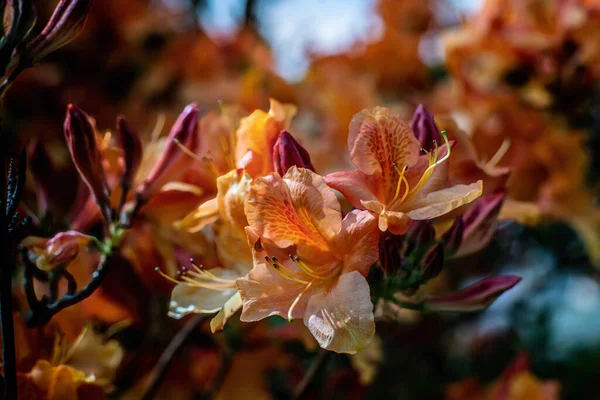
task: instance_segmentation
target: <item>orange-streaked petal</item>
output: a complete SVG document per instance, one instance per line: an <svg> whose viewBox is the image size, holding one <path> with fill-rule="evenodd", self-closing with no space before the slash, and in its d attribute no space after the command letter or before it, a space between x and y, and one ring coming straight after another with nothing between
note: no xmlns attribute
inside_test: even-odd
<svg viewBox="0 0 600 400"><path fill-rule="evenodd" d="M285 174L293 188L294 194L298 195L303 193L301 198L293 198L285 181L277 174L272 173L265 177L256 179L249 193L245 208L249 224L257 235L270 240L281 249L296 246L298 251L297 255L308 260L322 261L323 257L329 258L331 254L329 246L321 232L327 234L338 231L341 224L341 219L339 205L331 189L327 187L322 178L308 170L301 171L291 168L292 174ZM328 228L328 224L333 225L333 229ZM288 178L299 179L293 182ZM335 215L338 219L336 224Z"/></svg>
<svg viewBox="0 0 600 400"><path fill-rule="evenodd" d="M379 188L378 199L386 203L393 197L399 177L398 173L394 167L394 162L400 170L406 166L411 167L417 162L420 146L408 124L399 117L392 114L390 110L377 106L372 112L364 110L354 116L350 124L350 130L348 140L349 151L351 159L358 169L368 175L376 175L381 177L382 184Z"/></svg>
<svg viewBox="0 0 600 400"><path fill-rule="evenodd" d="M342 274L336 284L328 291L322 291L311 296L305 311L304 322L319 343L322 348L340 353L355 353L369 344L373 337L375 332L373 305L370 298L370 289L366 279L357 271Z"/></svg>
<svg viewBox="0 0 600 400"><path fill-rule="evenodd" d="M478 198L482 193L483 188L482 181L478 181L469 185L457 185L452 187L427 194L423 196L416 196L410 203L402 205L402 209L411 210L406 212L409 218L415 220L421 220L432 219L448 213L453 210Z"/></svg>
<svg viewBox="0 0 600 400"><path fill-rule="evenodd" d="M325 182L332 188L338 191L356 208L364 208L360 201L370 201L377 200L376 194L378 190L377 185L378 181L376 177L367 175L357 169L352 171L345 171L335 172L324 176Z"/></svg>

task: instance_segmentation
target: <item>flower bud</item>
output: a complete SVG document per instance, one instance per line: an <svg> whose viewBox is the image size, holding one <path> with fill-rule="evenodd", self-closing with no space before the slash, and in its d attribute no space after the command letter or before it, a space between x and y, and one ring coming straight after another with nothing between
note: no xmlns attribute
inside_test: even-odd
<svg viewBox="0 0 600 400"><path fill-rule="evenodd" d="M309 169L314 172L315 170L310 158L310 156L306 149L301 146L288 131L282 130L279 135L278 138L273 147L273 165L275 172L282 176L293 166Z"/></svg>
<svg viewBox="0 0 600 400"><path fill-rule="evenodd" d="M404 242L404 235L394 235L388 232L384 232L381 237L379 244L380 263L385 272L390 275L396 275L401 270L405 269L409 266L409 262L406 258L402 256L402 250Z"/></svg>
<svg viewBox="0 0 600 400"><path fill-rule="evenodd" d="M22 245L27 248L35 257L34 261L37 267L42 270L48 271L58 266L68 264L76 258L82 248L90 243L94 238L72 230L73 231L61 232L51 238L43 238L30 236L23 240Z"/></svg>
<svg viewBox="0 0 600 400"><path fill-rule="evenodd" d="M462 216L458 216L455 221L448 231L443 234L441 240L444 245L445 254L450 257L454 255L458 250L462 242L464 231L464 225Z"/></svg>
<svg viewBox="0 0 600 400"><path fill-rule="evenodd" d="M435 148L437 143L439 146L443 141L440 132L435 122L432 114L428 112L422 104L420 104L415 111L410 126L415 136L423 148L429 151Z"/></svg>
<svg viewBox="0 0 600 400"><path fill-rule="evenodd" d="M137 196L144 201L149 200L163 185L169 173L174 171L182 159L189 156L185 154L180 146L192 150L196 149L197 145L198 116L199 112L198 107L194 104L189 104L180 115L170 131L165 148L159 160L155 166L150 172L143 183L137 190Z"/></svg>
<svg viewBox="0 0 600 400"><path fill-rule="evenodd" d="M133 182L142 160L142 143L138 133L128 125L123 115L117 118L117 135L120 146L123 152L124 166L124 171L121 180L121 185L125 187L129 188Z"/></svg>
<svg viewBox="0 0 600 400"><path fill-rule="evenodd" d="M49 54L68 43L76 37L82 29L84 25L91 6L91 0L61 0L56 7L50 19L42 31L30 42L25 46L24 55L32 65L34 64Z"/></svg>
<svg viewBox="0 0 600 400"><path fill-rule="evenodd" d="M107 183L102 164L102 155L98 147L95 130L87 114L75 105L69 104L67 108L67 112L64 124L64 132L68 147L73 161L80 175L94 196L97 203L100 207L104 217L108 222L110 219L110 191Z"/></svg>
<svg viewBox="0 0 600 400"><path fill-rule="evenodd" d="M424 300L425 309L433 311L451 311L464 312L477 311L485 309L503 293L517 284L522 279L515 276L497 276L484 279L455 293L438 296L432 296Z"/></svg>
<svg viewBox="0 0 600 400"><path fill-rule="evenodd" d="M505 193L502 192L498 193L493 193L482 196L474 202L470 209L462 216L464 228L462 242L456 256L465 256L477 252L487 245L493 237L497 226L497 218L500 212L505 197Z"/></svg>
<svg viewBox="0 0 600 400"><path fill-rule="evenodd" d="M423 283L436 277L437 277L442 270L444 265L444 247L443 243L439 243L429 249L423 258L422 267L423 265L422 279Z"/></svg>
<svg viewBox="0 0 600 400"><path fill-rule="evenodd" d="M435 229L430 221L425 220L421 221L411 221L410 225L406 233L407 246L406 253L407 255L416 252L414 251L421 253L425 251L424 249L428 248L435 238Z"/></svg>

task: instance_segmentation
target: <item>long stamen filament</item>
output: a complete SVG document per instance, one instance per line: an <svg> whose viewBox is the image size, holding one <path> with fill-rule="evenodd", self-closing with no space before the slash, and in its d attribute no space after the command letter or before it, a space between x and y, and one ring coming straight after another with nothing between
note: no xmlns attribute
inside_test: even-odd
<svg viewBox="0 0 600 400"><path fill-rule="evenodd" d="M395 162L394 161L393 166L396 171L400 176L398 179L398 182L396 188L395 194L393 198L390 202L390 203L394 203L394 201L398 198L400 191L400 189L402 182L406 182L406 191L408 191L408 184L405 178L404 179L404 175L408 168L408 166L404 166L404 167L401 172L400 170Z"/></svg>
<svg viewBox="0 0 600 400"><path fill-rule="evenodd" d="M410 194L412 195L418 192L425 184L429 178L434 169L445 161L450 157L451 151L451 147L447 138L446 132L442 131L441 133L444 139L446 146L447 153L439 160L437 160L438 152L437 143L434 152L434 156L429 158L429 162L430 164L421 177L418 183L411 189Z"/></svg>
<svg viewBox="0 0 600 400"><path fill-rule="evenodd" d="M266 256L265 255L265 259L269 265L273 267L278 274L284 278L290 280L300 283L304 284L308 284L309 282L301 279L295 276L290 274L291 271L291 273L295 273L295 272L283 266L284 265L278 262L274 262L270 257ZM288 272L285 271L290 271Z"/></svg>
<svg viewBox="0 0 600 400"><path fill-rule="evenodd" d="M292 322L293 318L293 311L305 293L309 290L312 285L314 281L314 280L310 282L309 282L306 286L298 295L293 302L288 311L288 321Z"/></svg>
<svg viewBox="0 0 600 400"><path fill-rule="evenodd" d="M510 138L506 137L503 141L501 145L497 151L494 155L486 164L486 168L494 168L501 160L506 154L508 151L510 147L511 143Z"/></svg>
<svg viewBox="0 0 600 400"><path fill-rule="evenodd" d="M203 161L203 158L194 153L194 152L180 142L180 140L174 137L173 141L185 154L198 161Z"/></svg>

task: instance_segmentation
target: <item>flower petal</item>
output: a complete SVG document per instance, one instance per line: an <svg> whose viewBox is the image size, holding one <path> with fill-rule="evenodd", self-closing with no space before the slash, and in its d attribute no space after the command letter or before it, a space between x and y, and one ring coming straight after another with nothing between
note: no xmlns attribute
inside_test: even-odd
<svg viewBox="0 0 600 400"><path fill-rule="evenodd" d="M306 287L304 284L284 278L277 273L275 269L269 266L264 262L258 261L254 268L248 273L246 277L240 278L236 281L243 303L242 313L239 319L243 322L250 322L257 321L270 316L277 315L286 318L288 317L288 312L295 300ZM293 318L299 318L303 316L306 304L306 301L301 301L294 307ZM307 292L302 298L306 300L309 294Z"/></svg>
<svg viewBox="0 0 600 400"><path fill-rule="evenodd" d="M203 203L195 210L180 220L175 222L174 225L176 228L185 230L191 233L195 233L198 232L208 225L216 221L219 212L218 207L217 198L213 198Z"/></svg>
<svg viewBox="0 0 600 400"><path fill-rule="evenodd" d="M242 300L239 291L235 291L237 292L225 303L223 307L211 321L210 326L212 333L219 332L223 330L225 325L229 318L239 310L242 306Z"/></svg>
<svg viewBox="0 0 600 400"><path fill-rule="evenodd" d="M325 182L332 188L338 191L356 208L363 208L361 201L373 201L377 200L376 194L377 190L376 184L377 180L372 176L367 175L362 172L357 170L345 171L335 172L324 176Z"/></svg>
<svg viewBox="0 0 600 400"><path fill-rule="evenodd" d="M372 112L364 110L354 116L350 124L350 130L348 139L349 153L352 160L359 170L368 175L376 175L380 177L383 183L380 187L380 193L379 200L386 202L393 197L399 175L394 166L394 162L399 169L405 166L411 167L417 162L420 146L408 124L392 114L390 110L382 107L376 107Z"/></svg>
<svg viewBox="0 0 600 400"><path fill-rule="evenodd" d="M348 254L344 262L344 269L343 273L358 270L362 275L366 276L370 268L379 258L379 231L377 228L377 220L370 212L359 210L354 210L347 214L342 222L342 228L340 232L336 237L338 252L341 254Z"/></svg>
<svg viewBox="0 0 600 400"><path fill-rule="evenodd" d="M331 189L327 187L322 178L311 171L292 167L286 176L286 182L277 174L271 174L265 177L256 179L249 193L245 208L249 224L259 236L270 240L281 249L296 245L297 249L297 255L308 260L322 261L322 257L331 257L328 241L339 231L341 224L341 215L339 203Z"/></svg>
<svg viewBox="0 0 600 400"><path fill-rule="evenodd" d="M355 353L369 344L375 334L375 326L369 286L366 280L358 271L342 274L337 283L330 291L317 293L311 296L305 311L304 322L318 342L322 348L340 353Z"/></svg>
<svg viewBox="0 0 600 400"><path fill-rule="evenodd" d="M468 185L458 185L445 189L430 193L424 196L420 196L416 198L408 204L403 204L402 208L409 210L405 213L413 220L422 220L435 218L445 214L457 208L474 200L480 196L482 192L482 180Z"/></svg>
<svg viewBox="0 0 600 400"><path fill-rule="evenodd" d="M209 271L220 278L227 279L232 279L231 288L222 290L213 289L191 285L185 282L178 284L172 291L168 315L173 318L180 318L191 313L211 313L219 311L224 305L236 292L236 288L233 280L239 276L233 271L220 268L214 268Z"/></svg>

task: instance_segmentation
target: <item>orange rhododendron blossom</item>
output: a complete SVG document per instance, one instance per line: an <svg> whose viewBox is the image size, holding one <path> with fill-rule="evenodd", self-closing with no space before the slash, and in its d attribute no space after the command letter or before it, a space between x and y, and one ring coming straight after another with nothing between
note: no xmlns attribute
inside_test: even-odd
<svg viewBox="0 0 600 400"><path fill-rule="evenodd" d="M464 185L448 186L448 163L444 162L450 157L451 147L444 134L445 144L441 146L435 145L432 151L420 155L420 144L408 125L397 116L392 115L391 110L377 106L372 112L365 110L355 115L350 125L348 144L351 160L359 170L338 172L327 175L325 179L328 185L341 192L355 207L366 209L379 216L379 227L382 232L388 230L396 235L405 233L411 220L424 220L438 217L474 200L482 194L482 181Z"/></svg>
<svg viewBox="0 0 600 400"><path fill-rule="evenodd" d="M368 212L361 210L351 211L343 220L339 202L322 177L307 169L292 167L283 178L275 173L256 179L250 190L245 208L249 225L247 229L248 239L253 246L254 268L244 277L236 280L243 304L241 320L247 322L260 320L268 316L277 315L290 319L301 318L322 347L336 352L353 353L367 345L375 333L374 318L369 286L365 278L372 264L377 261L379 233L376 219Z"/></svg>

